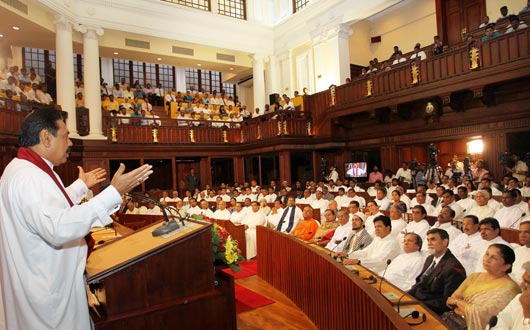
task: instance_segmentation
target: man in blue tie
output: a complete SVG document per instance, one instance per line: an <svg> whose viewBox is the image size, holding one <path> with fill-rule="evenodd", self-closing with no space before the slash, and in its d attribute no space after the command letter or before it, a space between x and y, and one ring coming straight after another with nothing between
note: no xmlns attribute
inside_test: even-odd
<svg viewBox="0 0 530 330"><path fill-rule="evenodd" d="M292 233L299 221L303 219L303 214L302 210L295 205L295 197L289 197L287 201L287 206L284 210L279 222L276 228L277 231L285 233Z"/></svg>

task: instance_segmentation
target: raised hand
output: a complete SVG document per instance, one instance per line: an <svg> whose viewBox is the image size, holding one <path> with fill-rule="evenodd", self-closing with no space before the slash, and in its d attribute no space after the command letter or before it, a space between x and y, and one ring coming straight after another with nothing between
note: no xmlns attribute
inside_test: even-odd
<svg viewBox="0 0 530 330"><path fill-rule="evenodd" d="M85 172L83 168L81 166L77 166L79 171L79 179L81 179L86 184L88 188L90 188L95 185L102 182L106 179L106 170L102 168L97 168L89 172Z"/></svg>
<svg viewBox="0 0 530 330"><path fill-rule="evenodd" d="M139 185L144 181L146 181L153 172L152 169L152 165L145 164L127 173L124 173L125 169L125 165L121 162L119 168L114 175L111 181L112 186L122 195L130 191L134 188Z"/></svg>

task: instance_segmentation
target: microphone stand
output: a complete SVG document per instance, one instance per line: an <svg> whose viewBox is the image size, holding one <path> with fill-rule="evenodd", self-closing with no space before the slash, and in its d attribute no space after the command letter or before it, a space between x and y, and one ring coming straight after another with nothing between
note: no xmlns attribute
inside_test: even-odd
<svg viewBox="0 0 530 330"><path fill-rule="evenodd" d="M128 195L134 198L144 201L152 203L158 206L161 210L163 214L164 219L164 223L153 231L152 234L155 237L165 235L180 228L179 224L174 220L173 214L171 221L168 216L166 211L166 207L161 204L160 202L148 197L146 197L141 194L134 192L129 192Z"/></svg>

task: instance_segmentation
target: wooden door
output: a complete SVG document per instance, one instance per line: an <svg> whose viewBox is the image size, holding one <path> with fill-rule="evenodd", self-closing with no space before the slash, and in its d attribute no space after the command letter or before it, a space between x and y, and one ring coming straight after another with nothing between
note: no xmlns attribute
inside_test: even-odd
<svg viewBox="0 0 530 330"><path fill-rule="evenodd" d="M462 40L463 32L467 31L468 32L477 28L481 23L482 19L486 14L486 7L485 0L436 0L437 29L438 33L445 45L454 45L460 43Z"/></svg>

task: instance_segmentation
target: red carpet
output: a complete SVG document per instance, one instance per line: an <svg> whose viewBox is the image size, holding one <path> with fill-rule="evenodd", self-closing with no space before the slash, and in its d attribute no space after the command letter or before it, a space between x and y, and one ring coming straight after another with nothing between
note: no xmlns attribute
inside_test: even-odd
<svg viewBox="0 0 530 330"><path fill-rule="evenodd" d="M241 271L237 272L232 272L231 268L227 268L223 269L223 272L233 276L235 279L239 279L255 275L257 274L257 260L251 260L240 263Z"/></svg>
<svg viewBox="0 0 530 330"><path fill-rule="evenodd" d="M237 314L253 309L265 306L274 303L274 301L253 291L239 285L235 283L236 314Z"/></svg>

